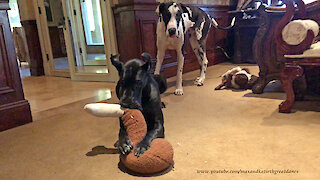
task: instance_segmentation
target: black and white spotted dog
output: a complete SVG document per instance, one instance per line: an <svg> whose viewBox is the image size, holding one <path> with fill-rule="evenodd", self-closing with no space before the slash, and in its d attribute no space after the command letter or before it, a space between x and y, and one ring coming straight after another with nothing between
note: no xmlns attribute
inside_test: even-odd
<svg viewBox="0 0 320 180"><path fill-rule="evenodd" d="M206 54L206 42L210 29L212 25L217 28L222 29L230 29L234 23L234 19L229 27L222 27L218 25L218 23L205 12L197 7L190 7L180 4L172 2L167 3L161 3L158 7L156 11L159 17L157 28L157 46L158 50L157 55L157 62L155 70L155 74L159 74L164 58L166 49L177 50L177 59L178 63L177 74L176 88L175 93L177 95L183 95L182 79L182 75L184 62L184 58L183 49L185 41L185 34L189 29L190 37L190 43L195 53L200 64L200 76L196 79L196 83L198 86L202 86L204 82L208 61Z"/></svg>

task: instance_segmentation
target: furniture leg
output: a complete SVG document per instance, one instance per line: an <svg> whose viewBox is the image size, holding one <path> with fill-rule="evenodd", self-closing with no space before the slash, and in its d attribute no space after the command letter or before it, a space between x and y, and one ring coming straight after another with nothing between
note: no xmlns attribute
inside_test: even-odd
<svg viewBox="0 0 320 180"><path fill-rule="evenodd" d="M255 94L262 94L264 90L264 89L266 86L270 81L267 81L266 78L259 77L257 81L253 87L252 88L252 92Z"/></svg>
<svg viewBox="0 0 320 180"><path fill-rule="evenodd" d="M303 70L299 65L291 64L285 66L280 75L282 86L287 96L285 101L280 104L279 107L279 112L284 113L290 113L295 100L295 95L293 89L293 81L297 78L303 75Z"/></svg>

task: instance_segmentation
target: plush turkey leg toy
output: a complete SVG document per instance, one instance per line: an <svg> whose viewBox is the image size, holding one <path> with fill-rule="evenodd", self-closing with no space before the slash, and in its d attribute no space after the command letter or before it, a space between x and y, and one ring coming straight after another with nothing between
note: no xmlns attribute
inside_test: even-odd
<svg viewBox="0 0 320 180"><path fill-rule="evenodd" d="M123 164L129 169L135 172L145 174L151 174L163 171L173 164L173 149L170 143L164 139L159 138L153 140L150 147L144 154L139 157L134 156L133 150L127 155L120 155L120 159ZM129 137L133 144L133 149L135 149L136 145L144 138L147 132L147 126L143 114L138 110L126 109L122 109L120 105L116 104L96 103L91 104L87 104L84 109L91 114L100 117L121 117L122 121L127 132Z"/></svg>

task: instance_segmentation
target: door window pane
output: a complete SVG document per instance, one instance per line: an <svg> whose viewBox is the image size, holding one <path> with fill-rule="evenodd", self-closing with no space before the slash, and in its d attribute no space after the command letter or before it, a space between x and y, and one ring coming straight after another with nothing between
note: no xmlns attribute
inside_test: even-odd
<svg viewBox="0 0 320 180"><path fill-rule="evenodd" d="M85 34L86 41L87 45L104 45L104 41L102 25L102 17L101 13L100 0L82 0L81 5L82 17Z"/></svg>

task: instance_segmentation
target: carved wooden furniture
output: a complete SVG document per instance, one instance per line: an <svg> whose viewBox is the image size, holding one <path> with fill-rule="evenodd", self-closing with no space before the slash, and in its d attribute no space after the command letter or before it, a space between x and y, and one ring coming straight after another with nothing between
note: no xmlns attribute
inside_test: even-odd
<svg viewBox="0 0 320 180"><path fill-rule="evenodd" d="M18 69L18 65L16 59L15 49L12 36L10 29L7 11L9 8L8 0L0 0L0 131L1 131L21 125L28 123L32 121L29 103L25 100L23 92L19 73Z"/></svg>
<svg viewBox="0 0 320 180"><path fill-rule="evenodd" d="M276 80L280 80L280 72L283 67L284 63L282 60L284 59L283 54L278 54L277 50L277 46L274 40L274 35L276 27L280 20L283 16L286 10L282 8L273 8L262 5L258 8L259 18L259 28L256 36L254 41L253 50L255 60L259 66L259 78L257 82L253 88L253 93L259 94L263 92L266 85L271 81ZM320 22L320 14L319 10L320 6L320 0L315 2L307 5L306 8L306 17L315 21ZM297 13L294 17L294 19L298 18Z"/></svg>
<svg viewBox="0 0 320 180"><path fill-rule="evenodd" d="M317 66L320 70L320 50L317 51L316 47L320 46L320 42L313 44L314 38L318 35L319 31L319 26L316 22L300 21L293 21L289 24L295 12L295 8L292 0L285 0L286 8L286 12L282 19L279 22L275 30L275 34L274 38L276 43L279 54L284 54L285 59L281 60L284 64L284 66L280 73L280 77L283 88L287 96L286 100L279 105L279 112L286 113L290 112L295 100L295 94L293 90L293 81L303 75L304 71L303 66ZM306 14L305 5L302 0L294 0L296 3L299 10L298 13L298 17L302 19L306 19ZM308 24L305 30L303 24L304 22L313 23L314 30L312 30L312 24ZM298 40L299 35L306 35L299 39ZM290 28L295 32L290 34Z"/></svg>
<svg viewBox="0 0 320 180"><path fill-rule="evenodd" d="M159 3L154 0L119 0L119 4L114 7L114 11L118 46L119 52L121 55L120 60L124 62L131 59L139 57L144 52L149 52L155 59L157 50L156 43L156 29L158 18L155 12L155 10ZM207 55L210 65L216 64L227 60L224 54L218 47L226 48L228 43L228 31L219 30L212 28L207 41ZM228 15L228 11L236 7L209 5L193 5L200 7L213 17L223 26L228 26L231 20ZM175 76L177 67L176 54L174 51L167 51L162 67L161 72L167 77ZM200 68L199 64L195 55L194 54L189 42L187 34L185 49L185 57L184 72L192 71Z"/></svg>

